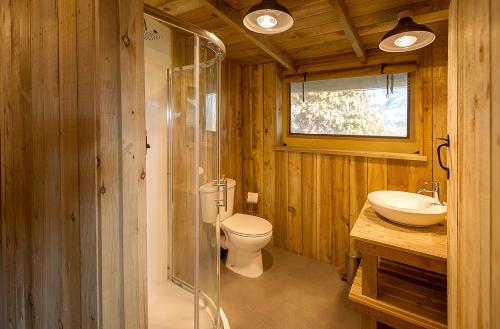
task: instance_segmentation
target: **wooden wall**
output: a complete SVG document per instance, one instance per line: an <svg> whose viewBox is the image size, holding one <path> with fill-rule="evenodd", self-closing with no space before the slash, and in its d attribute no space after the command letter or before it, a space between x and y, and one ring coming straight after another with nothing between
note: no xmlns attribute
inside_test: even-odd
<svg viewBox="0 0 500 329"><path fill-rule="evenodd" d="M144 154L143 17L143 3L125 0L107 0L96 2L88 0L61 0L35 1L22 0L0 2L0 78L1 217L0 229L0 328L145 328L145 226ZM130 42L127 47L121 40L126 34Z"/></svg>
<svg viewBox="0 0 500 329"><path fill-rule="evenodd" d="M450 8L450 21L449 102L448 129L451 141L449 156L451 171L449 183L448 227L449 245L448 272L448 327L460 329L500 328L500 205L499 201L500 187L500 68L497 62L500 57L500 3L496 1L476 1L452 0Z"/></svg>
<svg viewBox="0 0 500 329"><path fill-rule="evenodd" d="M233 110L228 113L226 132L231 138L229 158L224 160L232 166L227 171L228 177L237 177L237 183L242 185L238 202L238 211L246 211L246 194L250 191L259 193L258 214L272 222L274 229L274 245L339 267L343 267L345 250L349 247L348 233L366 199L367 193L378 189L414 191L422 186L424 181L439 180L443 187L442 198L446 196L446 173L438 167L435 150L439 142L436 138L446 136L447 88L447 37L445 32L432 45L421 50L419 69L415 76L414 92L412 100L415 110L422 112L422 121L416 123L421 129L423 154L429 158L427 162L307 153L274 151L273 147L278 144L280 135L281 87L279 68L273 63L239 67L231 63L225 77L231 87L228 97L229 107ZM446 24L441 24L438 31L447 31ZM241 87L237 82L241 75Z"/></svg>

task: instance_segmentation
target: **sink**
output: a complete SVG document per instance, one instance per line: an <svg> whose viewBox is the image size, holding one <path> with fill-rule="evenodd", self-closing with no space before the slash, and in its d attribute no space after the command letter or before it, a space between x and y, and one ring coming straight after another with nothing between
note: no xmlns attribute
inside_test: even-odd
<svg viewBox="0 0 500 329"><path fill-rule="evenodd" d="M433 225L439 223L445 219L447 212L447 206L436 204L434 198L427 196L414 193L395 191L376 191L368 194L368 199L375 212L389 220L404 225L421 227Z"/></svg>

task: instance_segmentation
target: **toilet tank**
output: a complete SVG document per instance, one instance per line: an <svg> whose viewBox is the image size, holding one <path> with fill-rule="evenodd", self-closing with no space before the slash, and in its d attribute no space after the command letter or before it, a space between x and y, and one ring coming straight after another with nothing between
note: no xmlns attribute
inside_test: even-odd
<svg viewBox="0 0 500 329"><path fill-rule="evenodd" d="M201 186L199 190L200 192L201 218L203 222L210 223L215 223L217 216L218 212L217 205L217 193L219 193L219 199L222 200L223 198L223 191L222 187L217 187L212 183L208 183ZM232 179L227 179L227 212L224 207L220 207L219 212L220 210L221 222L232 215L233 213L234 198L236 182Z"/></svg>

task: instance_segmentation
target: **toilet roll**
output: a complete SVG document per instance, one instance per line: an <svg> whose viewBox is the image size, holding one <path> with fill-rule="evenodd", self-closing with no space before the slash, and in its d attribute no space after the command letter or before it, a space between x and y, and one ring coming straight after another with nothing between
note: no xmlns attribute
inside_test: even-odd
<svg viewBox="0 0 500 329"><path fill-rule="evenodd" d="M247 199L247 203L250 204L257 204L258 202L258 193L248 192Z"/></svg>

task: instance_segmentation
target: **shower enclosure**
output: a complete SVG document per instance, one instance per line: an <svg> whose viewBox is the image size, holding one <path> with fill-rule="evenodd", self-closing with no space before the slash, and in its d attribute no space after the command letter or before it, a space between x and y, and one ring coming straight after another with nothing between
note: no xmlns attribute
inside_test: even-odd
<svg viewBox="0 0 500 329"><path fill-rule="evenodd" d="M220 66L225 53L225 48L221 41L209 32L165 14L145 5L145 67L146 127L148 139L147 167L148 257L148 290L149 328L223 328L228 329L227 321L220 307L219 297L220 261L220 223L208 224L201 220L199 190L202 185L210 183L222 190L225 181L220 179L219 164L219 124ZM213 201L222 205L225 201L223 197L224 193L220 193L220 199Z"/></svg>

